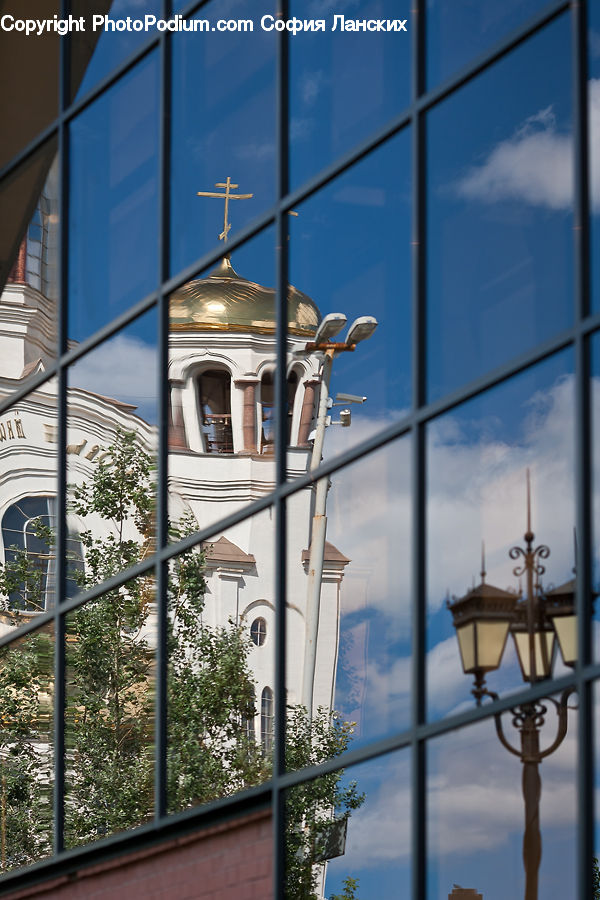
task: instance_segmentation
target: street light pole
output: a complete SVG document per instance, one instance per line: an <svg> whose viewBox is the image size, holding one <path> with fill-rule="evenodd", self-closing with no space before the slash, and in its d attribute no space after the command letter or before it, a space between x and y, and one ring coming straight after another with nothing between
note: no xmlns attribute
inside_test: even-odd
<svg viewBox="0 0 600 900"><path fill-rule="evenodd" d="M302 692L302 702L311 720L313 713L314 686L320 611L320 600L327 526L326 505L330 479L326 476L317 481L316 485L309 558L305 631L305 647ZM324 356L322 369L318 411L310 467L310 471L316 470L321 462L325 432L328 422L329 390L333 361L336 355L342 352L354 351L357 343L370 337L377 327L377 320L370 316L359 317L350 326L345 342L334 342L330 339L339 332L346 322L345 314L331 313L324 317L313 341L306 344L305 352L322 352Z"/></svg>
<svg viewBox="0 0 600 900"><path fill-rule="evenodd" d="M320 597L327 525L326 508L327 495L330 482L327 476L318 480L316 485L308 574L305 649L305 659L303 675L302 702L312 719L312 714L316 660L316 650L320 611ZM310 466L311 471L315 470L321 461L328 410L329 387L335 350L327 349L325 355L320 390L318 414Z"/></svg>
<svg viewBox="0 0 600 900"><path fill-rule="evenodd" d="M525 547L515 546L509 550L510 559L523 561L512 572L517 577L525 576L526 592L524 599L519 603L517 596L485 584L485 572L482 564L482 583L465 596L448 604L457 633L464 672L475 677L473 693L479 706L484 696L497 701L499 696L485 686L485 673L499 668L508 632L512 633L524 681L532 683L549 678L552 670L555 642L557 636L565 664L575 666L575 632L574 581L544 593L540 580L545 570L541 560L549 558L550 550L545 544L534 547L534 536L531 526L530 478L527 469L527 527L524 537ZM502 745L522 762L522 789L524 805L523 859L525 874L525 900L538 900L538 878L542 852L540 821L541 780L539 770L542 760L557 750L567 735L569 698L576 688L570 687L563 691L559 700L543 696L539 701L527 702L511 709L512 724L520 734L519 747L514 747L506 737L500 712L494 715L497 735ZM555 739L547 748L541 749L540 736L549 704L554 706L558 719Z"/></svg>

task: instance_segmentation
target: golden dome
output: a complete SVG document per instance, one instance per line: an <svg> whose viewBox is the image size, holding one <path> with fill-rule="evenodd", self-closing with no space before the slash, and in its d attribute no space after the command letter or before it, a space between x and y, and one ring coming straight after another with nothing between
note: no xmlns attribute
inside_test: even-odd
<svg viewBox="0 0 600 900"><path fill-rule="evenodd" d="M264 287L239 276L232 267L230 259L226 255L217 268L206 277L192 280L172 293L170 299L170 329L186 331L220 330L265 332L274 333L276 325L275 289ZM315 334L321 318L318 308L310 298L290 285L288 289L288 331L292 334L309 337Z"/></svg>

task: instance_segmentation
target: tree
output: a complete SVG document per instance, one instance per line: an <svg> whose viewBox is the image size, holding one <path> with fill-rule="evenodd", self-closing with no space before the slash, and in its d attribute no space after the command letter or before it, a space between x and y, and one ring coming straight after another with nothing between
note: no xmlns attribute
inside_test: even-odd
<svg viewBox="0 0 600 900"><path fill-rule="evenodd" d="M65 790L65 838L67 847L89 842L102 836L139 825L153 814L153 780L154 576L146 574L83 605L67 617L67 676ZM204 549L195 548L174 558L168 577L168 801L171 812L227 795L268 779L272 769L272 758L256 743L247 725L255 714L255 688L248 660L251 642L238 622L212 628L203 621L206 589ZM88 589L146 558L154 549L153 463L134 433L119 432L86 484L70 487L71 509L88 524L79 535L85 564L74 554L70 574L80 590ZM3 868L29 863L50 849L49 824L37 822L33 797L51 786L50 748L46 725L51 707L52 641L42 634L0 659L0 709L5 727L3 740L21 767L20 794L11 788L11 813L1 816L16 849L3 855ZM364 802L355 785L341 789L342 772L321 777L290 792L288 806L289 900L312 900L316 895L323 840L334 817L341 821ZM352 726L322 709L311 721L303 707L289 707L286 748L288 764L292 769L314 764L344 752L351 738ZM6 615L16 625L19 614L8 608L8 597L18 591L21 610L42 606L42 580L36 572L37 561L15 548L10 560L0 568L0 588ZM176 540L198 527L191 516L173 526L172 535ZM53 533L39 521L35 530L52 555Z"/></svg>

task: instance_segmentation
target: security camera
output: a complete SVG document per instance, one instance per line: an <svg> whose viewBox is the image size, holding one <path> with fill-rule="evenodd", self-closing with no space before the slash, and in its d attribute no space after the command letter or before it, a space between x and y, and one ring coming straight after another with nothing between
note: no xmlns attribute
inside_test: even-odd
<svg viewBox="0 0 600 900"><path fill-rule="evenodd" d="M344 427L349 427L351 424L351 409L345 409L340 411L340 424Z"/></svg>
<svg viewBox="0 0 600 900"><path fill-rule="evenodd" d="M335 399L336 403L363 403L367 400L367 396L362 396L354 395L346 393L337 393Z"/></svg>

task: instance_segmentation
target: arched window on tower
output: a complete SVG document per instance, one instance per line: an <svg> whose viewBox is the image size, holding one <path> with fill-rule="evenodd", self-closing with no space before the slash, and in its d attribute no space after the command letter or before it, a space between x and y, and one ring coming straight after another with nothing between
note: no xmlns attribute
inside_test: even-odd
<svg viewBox="0 0 600 900"><path fill-rule="evenodd" d="M293 369L289 374L287 380L287 440L290 445L292 438L292 429L294 406L296 392L298 385L298 375Z"/></svg>
<svg viewBox="0 0 600 900"><path fill-rule="evenodd" d="M201 423L206 452L211 453L233 453L233 442L231 418L231 378L228 371L216 369L203 371L199 379L199 392L201 415Z"/></svg>
<svg viewBox="0 0 600 900"><path fill-rule="evenodd" d="M49 292L49 236L48 232L49 204L46 196L42 193L27 232L26 265L26 282L46 296Z"/></svg>
<svg viewBox="0 0 600 900"><path fill-rule="evenodd" d="M261 744L264 753L269 753L272 749L273 744L274 724L273 693L271 687L265 687L262 692L261 699Z"/></svg>
<svg viewBox="0 0 600 900"><path fill-rule="evenodd" d="M269 370L262 375L261 382L261 452L269 451L273 448L275 437L275 421L274 417L275 411L275 392L273 371Z"/></svg>
<svg viewBox="0 0 600 900"><path fill-rule="evenodd" d="M55 606L56 582L56 559L54 547L56 528L56 502L54 497L44 496L29 496L8 507L2 519L2 536L5 553L5 565L8 571L15 573L15 585L8 598L10 608L30 612L39 612ZM68 597L78 592L74 573L83 568L83 556L81 543L77 534L69 531L67 542L68 566L66 588Z"/></svg>

